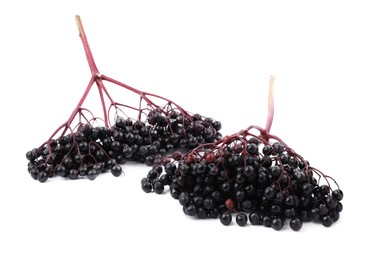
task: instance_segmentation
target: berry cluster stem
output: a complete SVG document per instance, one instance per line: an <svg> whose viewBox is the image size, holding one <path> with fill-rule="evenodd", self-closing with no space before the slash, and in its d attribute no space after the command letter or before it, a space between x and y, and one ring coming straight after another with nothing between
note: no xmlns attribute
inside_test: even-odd
<svg viewBox="0 0 374 260"><path fill-rule="evenodd" d="M269 135L272 124L274 115L274 102L273 91L273 87L275 79L273 76L271 76L269 81L268 100L268 115L265 130L267 135L268 133Z"/></svg>
<svg viewBox="0 0 374 260"><path fill-rule="evenodd" d="M88 94L89 90L90 90L93 83L94 82L95 82L98 88L102 106L104 118L104 122L106 127L109 127L108 115L104 98L103 90L105 90L105 88L102 81L101 74L100 74L96 65L89 45L83 26L79 15L76 15L76 20L80 38L81 38L86 56L92 75L90 82L83 96L82 97L81 101L83 100L84 101ZM81 106L83 102L79 102L79 103L77 107Z"/></svg>

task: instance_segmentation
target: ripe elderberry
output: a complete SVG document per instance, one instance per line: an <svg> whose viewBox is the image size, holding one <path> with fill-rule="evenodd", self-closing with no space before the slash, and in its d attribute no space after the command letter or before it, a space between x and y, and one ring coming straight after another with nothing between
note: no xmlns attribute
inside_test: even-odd
<svg viewBox="0 0 374 260"><path fill-rule="evenodd" d="M236 214L236 222L241 226L245 226L248 221L253 225L262 225L266 227L271 227L275 230L281 230L288 221L291 229L297 231L301 229L304 222L309 221L320 223L326 227L330 226L339 219L343 207L341 201L343 197L343 193L334 179L324 174L315 168L277 136L269 134L273 116L273 109L271 104L265 129L254 125L232 135L226 136L212 144L202 144L183 155L179 153L172 156L164 166L165 172L161 177L169 179L170 192L174 198L178 199L185 213L190 205L195 205L190 210L193 214L186 214L200 218L214 218L220 213L220 222L224 225L229 225L232 220L232 214ZM338 188L333 189L333 185ZM254 131L258 131L257 135Z"/></svg>
<svg viewBox="0 0 374 260"><path fill-rule="evenodd" d="M119 176L123 172L120 165L128 161L143 163L149 166L160 163L164 155L181 149L187 151L196 147L200 144L213 143L221 139L221 123L211 118L189 112L174 102L170 100L154 94L138 90L103 74L98 71L79 16L76 16L77 23L80 35L92 75L85 91L79 102L67 120L59 127L55 131L49 139L37 148L32 149L25 154L30 165L28 169L31 177L44 183L49 178L57 176L73 179L84 177L93 180L100 174L110 170L114 176ZM83 107L84 101L94 85L98 88L102 110L102 118L93 115L91 111ZM135 94L139 98L132 104L126 104L112 97L104 84L111 83L125 91L124 96ZM205 170L205 164L199 167L200 172ZM165 171L170 174L173 169Z"/></svg>

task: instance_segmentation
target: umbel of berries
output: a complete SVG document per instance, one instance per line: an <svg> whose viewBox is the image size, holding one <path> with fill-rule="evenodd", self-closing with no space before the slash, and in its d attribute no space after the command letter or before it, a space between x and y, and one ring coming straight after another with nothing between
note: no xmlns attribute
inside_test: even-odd
<svg viewBox="0 0 374 260"><path fill-rule="evenodd" d="M95 179L100 173L111 171L114 176L119 176L123 172L120 165L130 160L151 165L159 163L163 156L178 149L187 151L202 144L214 142L221 139L221 123L212 118L190 113L174 102L158 95L138 90L100 73L96 66L79 16L75 16L86 56L92 75L82 97L68 119L60 126L53 133L42 145L27 152L26 156L28 160L28 171L33 178L43 182L52 177L59 176L74 179L85 177L91 180ZM95 84L98 90L100 101L99 105L102 109L102 117L97 117L88 109L83 107L84 101ZM123 96L115 98L111 96L105 82L123 89ZM131 100L135 104L128 104Z"/></svg>
<svg viewBox="0 0 374 260"><path fill-rule="evenodd" d="M202 144L183 155L176 151L172 157L163 160L164 166L155 166L141 182L142 188L145 192L151 192L162 193L164 186L169 186L170 195L179 201L185 214L198 218L220 218L220 222L224 225L229 225L234 218L238 226L259 225L279 230L287 225L293 230L297 231L301 229L304 222L316 222L328 227L338 220L343 207L341 201L343 197L343 193L334 179L318 170L277 136L270 134L274 111L273 98L273 77L271 77L269 87L269 109L266 127L250 126L246 129L234 134L227 136L216 142L209 144Z"/></svg>

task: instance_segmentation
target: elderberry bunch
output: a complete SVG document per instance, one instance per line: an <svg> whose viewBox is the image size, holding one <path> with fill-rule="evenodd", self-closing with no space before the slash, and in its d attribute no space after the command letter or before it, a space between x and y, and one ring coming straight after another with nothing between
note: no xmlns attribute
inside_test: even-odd
<svg viewBox="0 0 374 260"><path fill-rule="evenodd" d="M161 157L178 149L187 151L202 144L214 142L221 139L221 123L211 118L189 113L174 102L158 95L141 91L100 73L96 66L79 16L76 16L77 23L87 59L92 75L83 95L68 119L58 128L46 142L26 153L28 161L28 170L31 176L41 182L45 182L49 177L60 176L72 179L86 177L93 180L100 174L110 170L115 176L119 176L123 172L120 165L128 161L134 161L151 165L160 163ZM94 85L99 89L102 112L102 117L97 117L88 109L83 107L83 103ZM110 83L124 90L125 103L120 102L111 96L104 83ZM137 96L139 98L126 99L128 94Z"/></svg>
<svg viewBox="0 0 374 260"><path fill-rule="evenodd" d="M179 149L189 150L200 144L215 142L221 138L220 130L221 126L220 122L210 118L205 118L198 114L190 115L182 114L176 108L165 113L160 108L149 111L146 122L132 120L131 118L117 117L114 126L109 129L104 127L93 127L89 124L81 125L76 132L62 136L56 140L52 139L39 148L35 148L26 154L29 164L28 171L33 178L43 182L49 178L57 175L74 179L85 176L92 180L99 174L111 170L114 176L119 176L122 171L120 165L130 161L134 161L151 165L159 163L163 155Z"/></svg>
<svg viewBox="0 0 374 260"><path fill-rule="evenodd" d="M222 137L219 131L221 128L221 123L211 118L206 118L198 114L190 115L183 114L178 109L173 109L165 113L160 109L153 109L147 116L147 122L132 121L130 118L117 118L115 125L112 129L117 148L117 153L109 154L122 163L127 160L131 160L151 165L160 163L162 156L175 150L180 149L187 151L196 147L200 144L210 143L218 140Z"/></svg>
<svg viewBox="0 0 374 260"><path fill-rule="evenodd" d="M255 137L244 130L243 132L225 138L213 145L200 147L191 151L183 156L179 153L174 153L173 157L163 162L163 167L157 166L150 170L146 178L142 179L141 184L143 191L148 192L163 193L165 186L169 186L170 195L179 201L183 208L184 213L191 217L204 218L219 218L222 224L227 225L232 222L232 214L236 214L236 223L241 226L247 225L248 221L253 225L261 225L279 230L288 222L291 229L296 231L300 229L304 222L316 222L328 227L338 220L343 207L341 203L343 192L338 188L332 189L331 182L337 185L333 179L314 168L310 166L308 162L290 148L278 141L271 144L260 137Z"/></svg>
<svg viewBox="0 0 374 260"><path fill-rule="evenodd" d="M57 139L50 139L45 144L26 153L26 157L29 161L28 168L31 177L44 183L48 178L56 176L66 177L72 179L76 179L79 177L86 177L91 180L95 179L99 174L110 170L114 176L119 176L122 172L121 167L114 158L109 156L111 149L107 149L113 140L111 132L106 127L92 127L90 124L81 125L76 132L62 136Z"/></svg>

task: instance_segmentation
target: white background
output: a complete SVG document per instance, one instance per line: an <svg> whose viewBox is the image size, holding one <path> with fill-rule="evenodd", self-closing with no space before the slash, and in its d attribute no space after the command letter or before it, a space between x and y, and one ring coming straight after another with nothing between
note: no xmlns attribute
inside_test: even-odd
<svg viewBox="0 0 374 260"><path fill-rule="evenodd" d="M344 256L369 260L371 243L363 236L373 234L372 216L373 156L372 98L374 59L373 8L369 1L272 1L164 1L14 1L0 2L0 33L1 117L3 121L1 129L0 230L0 259L135 259L190 259L203 257L233 259L239 257L277 259L338 259ZM292 232L288 227L279 232L261 227L222 226L218 220L195 220L184 216L180 205L167 194L162 196L142 193L139 180L149 171L146 166L124 165L125 176L115 178L108 173L94 180L65 181L57 178L42 184L32 179L27 172L26 151L38 146L49 137L56 128L67 119L81 96L90 78L90 74L75 22L76 13L81 16L99 71L137 88L170 98L188 110L216 118L223 123L222 134L234 133L252 124L264 126L267 113L267 85L270 74L275 76L275 114L272 133L278 135L313 165L337 180L345 194L341 219L329 229L309 222L300 232Z"/></svg>

